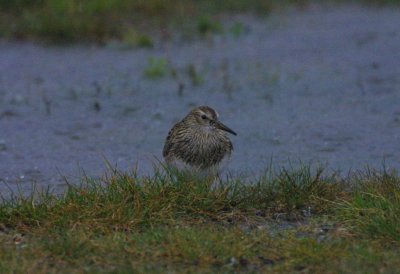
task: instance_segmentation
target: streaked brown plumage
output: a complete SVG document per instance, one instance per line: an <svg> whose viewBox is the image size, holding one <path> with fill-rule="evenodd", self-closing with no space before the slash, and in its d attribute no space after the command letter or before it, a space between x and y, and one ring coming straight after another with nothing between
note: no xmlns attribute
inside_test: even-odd
<svg viewBox="0 0 400 274"><path fill-rule="evenodd" d="M180 170L199 171L209 176L211 172L214 175L218 174L221 167L221 163L229 159L233 150L232 144L226 133L237 134L219 121L217 112L210 107L206 106L201 106L194 109L182 120L173 126L167 136L163 151L163 155L168 165Z"/></svg>

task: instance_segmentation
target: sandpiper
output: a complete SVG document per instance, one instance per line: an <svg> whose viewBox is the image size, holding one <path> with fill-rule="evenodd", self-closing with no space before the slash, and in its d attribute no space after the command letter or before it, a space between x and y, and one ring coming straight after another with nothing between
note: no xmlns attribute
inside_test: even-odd
<svg viewBox="0 0 400 274"><path fill-rule="evenodd" d="M233 150L233 146L226 133L230 133L236 135L234 131L219 121L219 115L213 108L206 106L199 106L188 113L186 117L172 127L167 136L164 146L163 155L168 166L181 171L188 171L199 175L203 177L217 176L229 159Z"/></svg>

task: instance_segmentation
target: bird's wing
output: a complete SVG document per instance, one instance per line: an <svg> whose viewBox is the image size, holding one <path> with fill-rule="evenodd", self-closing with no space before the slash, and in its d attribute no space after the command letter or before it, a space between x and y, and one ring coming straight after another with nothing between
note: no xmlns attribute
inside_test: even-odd
<svg viewBox="0 0 400 274"><path fill-rule="evenodd" d="M230 140L228 141L229 145L229 153L230 153L234 150L232 142Z"/></svg>
<svg viewBox="0 0 400 274"><path fill-rule="evenodd" d="M176 124L175 124L170 131L169 131L167 136L166 139L163 150L163 157L165 158L169 153L173 145L173 142L170 140L173 139L173 135L175 134L177 128L181 122L180 122Z"/></svg>

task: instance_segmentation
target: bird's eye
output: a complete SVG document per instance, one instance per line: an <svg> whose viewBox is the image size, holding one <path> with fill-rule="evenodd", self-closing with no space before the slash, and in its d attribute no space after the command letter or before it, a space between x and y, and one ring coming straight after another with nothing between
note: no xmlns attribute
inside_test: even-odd
<svg viewBox="0 0 400 274"><path fill-rule="evenodd" d="M201 117L203 120L207 119L207 116L203 114Z"/></svg>

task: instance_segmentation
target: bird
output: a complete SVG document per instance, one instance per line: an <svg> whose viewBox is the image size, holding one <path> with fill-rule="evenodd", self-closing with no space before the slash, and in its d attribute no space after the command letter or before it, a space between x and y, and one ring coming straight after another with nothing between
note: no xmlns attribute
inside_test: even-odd
<svg viewBox="0 0 400 274"><path fill-rule="evenodd" d="M183 172L188 172L202 178L208 178L218 176L230 159L233 151L233 145L226 133L237 135L237 133L219 121L219 114L212 108L208 106L198 106L190 111L182 120L175 124L169 132L166 138L163 150L163 156L168 167Z"/></svg>

